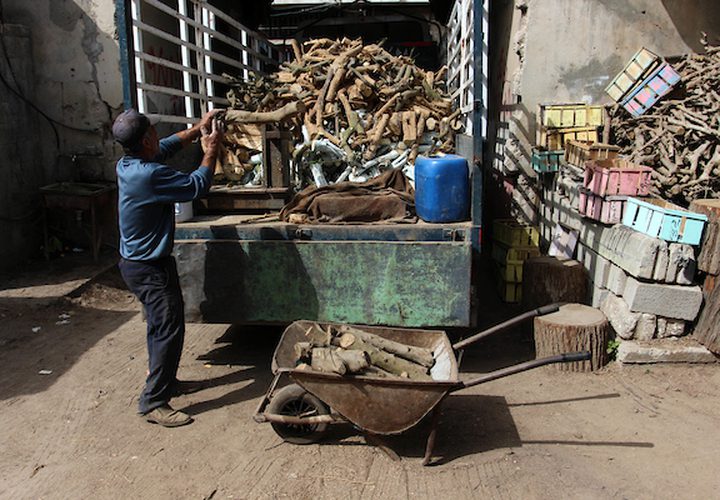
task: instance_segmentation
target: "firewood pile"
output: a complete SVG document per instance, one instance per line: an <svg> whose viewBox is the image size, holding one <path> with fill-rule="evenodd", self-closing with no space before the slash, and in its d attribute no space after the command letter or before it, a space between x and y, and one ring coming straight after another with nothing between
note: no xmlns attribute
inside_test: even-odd
<svg viewBox="0 0 720 500"><path fill-rule="evenodd" d="M614 136L613 143L623 148L621 152L634 162L654 168L653 176L654 194L666 199L670 199L685 205L696 198L720 198L720 47L706 46L705 54L688 54L672 66L682 75L682 81L674 91L639 118L633 118L617 105L611 112L611 129Z"/></svg>
<svg viewBox="0 0 720 500"><path fill-rule="evenodd" d="M305 333L306 341L298 342L294 345L296 360L296 369L305 370L312 370L341 375L361 375L377 377L403 378L414 380L431 380L430 369L434 363L433 352L429 349L399 343L347 325L336 327L329 326L325 329L315 323Z"/></svg>
<svg viewBox="0 0 720 500"><path fill-rule="evenodd" d="M409 173L417 155L453 151L454 134L463 129L458 110L454 112L443 81L446 67L434 73L417 67L409 57L392 55L377 44L362 45L361 40L315 39L301 44L293 43L294 59L282 65L277 73L244 81L225 75L232 83L227 96L233 111L228 111L228 118L231 123L227 139L223 169L242 175L253 171L258 162L257 152L241 134L248 132L240 127L233 129L232 124L247 124L247 118L259 123L258 115L272 113L277 122L283 122L295 133L296 141L293 157L298 170L300 188L312 183L319 186L347 180L361 182L378 175L388 168L403 168Z"/></svg>

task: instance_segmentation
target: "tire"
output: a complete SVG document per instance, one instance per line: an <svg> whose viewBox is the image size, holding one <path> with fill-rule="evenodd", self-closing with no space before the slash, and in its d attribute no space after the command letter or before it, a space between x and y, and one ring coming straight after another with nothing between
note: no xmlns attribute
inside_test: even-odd
<svg viewBox="0 0 720 500"><path fill-rule="evenodd" d="M329 415L330 411L327 405L297 384L290 384L277 391L273 396L267 408L268 413L281 415L294 416ZM300 425L272 422L272 427L276 433L286 441L295 444L311 444L320 440L325 434L328 427L327 423Z"/></svg>

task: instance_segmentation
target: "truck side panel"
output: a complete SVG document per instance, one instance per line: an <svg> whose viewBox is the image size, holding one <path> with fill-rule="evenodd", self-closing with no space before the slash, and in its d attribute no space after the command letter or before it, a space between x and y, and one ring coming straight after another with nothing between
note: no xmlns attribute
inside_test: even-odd
<svg viewBox="0 0 720 500"><path fill-rule="evenodd" d="M175 253L185 296L186 316L189 321L248 324L253 323L286 323L299 319L337 322L393 325L407 327L440 326L470 326L471 264L471 242L297 241L181 240L175 242Z"/></svg>

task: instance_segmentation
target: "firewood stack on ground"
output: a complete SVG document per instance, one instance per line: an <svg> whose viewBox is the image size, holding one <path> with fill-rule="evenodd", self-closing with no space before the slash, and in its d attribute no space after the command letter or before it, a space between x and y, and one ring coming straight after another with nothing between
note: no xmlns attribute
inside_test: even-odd
<svg viewBox="0 0 720 500"><path fill-rule="evenodd" d="M399 343L357 328L345 325L338 327L328 326L326 330L317 324L310 327L305 333L306 341L297 342L294 347L297 369L312 370L341 375L361 375L377 377L403 378L414 380L431 380L430 369L434 363L433 352L429 349Z"/></svg>
<svg viewBox="0 0 720 500"><path fill-rule="evenodd" d="M613 143L622 147L622 154L629 156L629 160L642 165L653 167L654 195L673 200L684 205L697 198L720 198L720 47L706 46L705 54L688 54L673 66L682 76L682 81L674 91L659 102L643 116L634 118L617 105L611 112L611 129L614 136Z"/></svg>
<svg viewBox="0 0 720 500"><path fill-rule="evenodd" d="M228 122L248 124L247 119L256 119L258 114L271 112L293 130L297 139L294 156L300 178L300 188L312 183L319 186L347 180L361 182L378 175L387 168L405 168L413 165L417 155L453 151L454 134L463 129L458 110L454 112L443 81L446 68L433 72L418 68L409 57L392 55L377 44L363 45L361 40L315 39L301 44L293 43L294 60L282 65L279 72L246 82L230 77L232 89L227 94L233 110L228 112ZM227 152L223 164L225 172L252 172L258 159L252 145L240 137L244 129L230 127L226 142ZM232 114L245 113L242 118Z"/></svg>

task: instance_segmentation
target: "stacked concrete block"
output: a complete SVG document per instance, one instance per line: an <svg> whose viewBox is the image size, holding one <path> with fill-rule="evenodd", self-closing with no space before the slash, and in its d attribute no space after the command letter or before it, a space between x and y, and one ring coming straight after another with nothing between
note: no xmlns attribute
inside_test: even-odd
<svg viewBox="0 0 720 500"><path fill-rule="evenodd" d="M697 286L689 286L642 282L632 277L629 277L623 293L623 298L631 310L639 312L661 315L668 318L691 321L695 319L699 312L703 297L701 288Z"/></svg>

